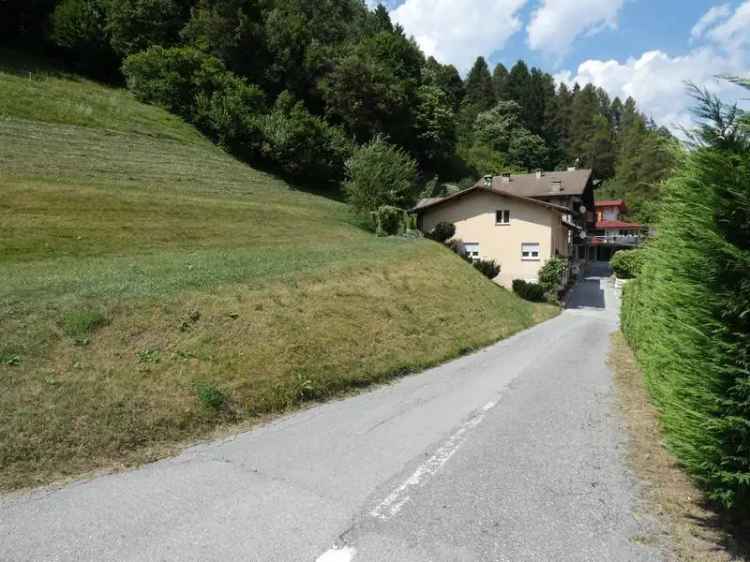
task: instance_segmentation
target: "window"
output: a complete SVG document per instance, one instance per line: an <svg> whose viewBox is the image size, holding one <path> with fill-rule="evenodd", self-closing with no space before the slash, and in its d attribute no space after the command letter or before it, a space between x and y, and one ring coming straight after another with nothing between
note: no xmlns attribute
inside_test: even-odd
<svg viewBox="0 0 750 562"><path fill-rule="evenodd" d="M496 213L496 225L506 225L510 224L510 210L497 210Z"/></svg>
<svg viewBox="0 0 750 562"><path fill-rule="evenodd" d="M478 243L464 243L464 251L466 256L474 262L479 261L480 259L480 247Z"/></svg>
<svg viewBox="0 0 750 562"><path fill-rule="evenodd" d="M529 261L538 261L540 258L540 243L522 243L522 260Z"/></svg>

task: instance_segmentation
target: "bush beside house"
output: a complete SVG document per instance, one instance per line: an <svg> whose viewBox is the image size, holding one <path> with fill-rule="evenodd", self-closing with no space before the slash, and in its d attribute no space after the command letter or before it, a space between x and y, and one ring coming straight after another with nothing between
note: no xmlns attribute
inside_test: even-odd
<svg viewBox="0 0 750 562"><path fill-rule="evenodd" d="M513 280L513 292L523 299L532 302L544 302L546 292L543 286L537 283L530 283L520 279Z"/></svg>
<svg viewBox="0 0 750 562"><path fill-rule="evenodd" d="M616 253L611 259L610 264L617 277L621 279L633 279L639 276L643 263L643 254L641 250L623 250Z"/></svg>

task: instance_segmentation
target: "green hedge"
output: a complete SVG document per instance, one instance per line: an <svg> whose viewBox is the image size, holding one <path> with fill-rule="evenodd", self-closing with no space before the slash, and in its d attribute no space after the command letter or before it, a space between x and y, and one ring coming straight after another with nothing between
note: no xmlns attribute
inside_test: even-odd
<svg viewBox="0 0 750 562"><path fill-rule="evenodd" d="M512 284L513 290L519 297L532 302L545 302L545 289L542 285L535 283L529 283L520 279L515 279Z"/></svg>
<svg viewBox="0 0 750 562"><path fill-rule="evenodd" d="M643 252L640 250L624 250L616 253L612 258L610 263L618 278L623 279L632 279L638 277L642 268L643 262Z"/></svg>
<svg viewBox="0 0 750 562"><path fill-rule="evenodd" d="M642 274L625 288L622 313L623 330L642 365L652 397L660 411L668 445L691 475L706 489L710 498L730 510L746 516L750 511L750 151L746 142L728 143L726 147L697 149L685 157L676 177L665 186L658 235L642 253Z"/></svg>

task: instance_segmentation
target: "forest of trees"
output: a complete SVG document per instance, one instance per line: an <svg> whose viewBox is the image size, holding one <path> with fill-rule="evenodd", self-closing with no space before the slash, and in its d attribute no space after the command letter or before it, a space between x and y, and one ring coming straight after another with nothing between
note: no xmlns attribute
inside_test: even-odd
<svg viewBox="0 0 750 562"><path fill-rule="evenodd" d="M1 36L20 45L46 46L78 71L106 81L125 81L142 100L163 105L194 123L237 156L257 165L271 168L297 182L314 185L319 189L338 189L346 174L346 162L356 148L379 137L416 160L421 184L438 193L447 181L464 187L486 173L564 168L571 165L593 168L602 195L626 198L635 219L651 221L661 182L673 166L672 136L639 112L635 99L611 99L604 90L590 85L557 85L550 74L519 61L509 69L499 63L492 71L480 56L464 80L455 67L425 56L413 39L392 22L384 6L369 10L361 0L8 0L0 5Z"/></svg>

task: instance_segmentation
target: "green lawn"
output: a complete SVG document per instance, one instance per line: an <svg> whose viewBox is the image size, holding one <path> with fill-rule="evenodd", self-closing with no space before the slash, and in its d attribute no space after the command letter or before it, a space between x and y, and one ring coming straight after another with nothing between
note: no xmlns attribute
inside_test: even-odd
<svg viewBox="0 0 750 562"><path fill-rule="evenodd" d="M98 469L143 462L164 455L179 443L208 435L219 426L244 422L429 366L510 335L556 314L556 308L525 303L486 280L461 260L434 242L376 238L359 228L343 203L294 190L278 179L237 162L178 119L157 108L138 103L126 92L66 74L0 49L0 490L36 485Z"/></svg>

